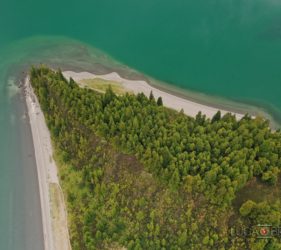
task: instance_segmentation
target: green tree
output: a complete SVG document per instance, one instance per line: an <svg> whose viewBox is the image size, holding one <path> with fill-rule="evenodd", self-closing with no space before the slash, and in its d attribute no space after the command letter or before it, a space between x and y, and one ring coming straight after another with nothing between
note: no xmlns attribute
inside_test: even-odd
<svg viewBox="0 0 281 250"><path fill-rule="evenodd" d="M155 100L152 90L151 91L149 97L150 102L151 101L155 101Z"/></svg>
<svg viewBox="0 0 281 250"><path fill-rule="evenodd" d="M157 105L159 106L163 106L162 96L161 98L160 96L157 100Z"/></svg>
<svg viewBox="0 0 281 250"><path fill-rule="evenodd" d="M211 121L213 123L220 120L221 118L221 111L220 110L218 111L217 112L213 117Z"/></svg>
<svg viewBox="0 0 281 250"><path fill-rule="evenodd" d="M239 210L240 214L244 217L250 214L255 207L256 205L256 203L251 200L249 200L244 203L242 205Z"/></svg>

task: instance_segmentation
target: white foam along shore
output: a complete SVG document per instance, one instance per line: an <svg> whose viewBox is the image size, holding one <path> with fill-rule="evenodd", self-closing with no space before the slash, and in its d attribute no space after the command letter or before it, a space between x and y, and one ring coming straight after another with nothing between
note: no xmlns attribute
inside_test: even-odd
<svg viewBox="0 0 281 250"><path fill-rule="evenodd" d="M50 189L51 185L55 185L62 194L62 191L59 185L59 181L57 173L57 167L53 158L53 153L50 134L45 122L44 116L42 112L36 96L33 91L28 77L27 76L24 86L26 101L33 139L37 169L42 216L43 231L44 237L44 250L67 250L71 249L70 244L67 222L67 214L64 202L60 202L60 206L63 208L58 211L53 211L54 207L51 200L51 194ZM54 219L58 219L53 216L54 212L58 213L59 219L59 223ZM57 235L58 231L60 235Z"/></svg>
<svg viewBox="0 0 281 250"><path fill-rule="evenodd" d="M75 81L79 83L81 80L85 80L98 78L115 82L120 83L122 87L126 90L135 94L143 93L148 97L151 91L152 91L155 98L162 97L163 103L166 107L179 111L183 109L184 113L189 116L194 117L201 111L207 118L211 118L220 110L223 115L229 112L235 115L237 119L241 119L245 114L242 114L213 107L198 103L172 94L161 90L148 84L146 81L138 80L129 80L121 77L118 73L114 72L108 74L102 75L97 75L92 73L86 72L82 72L64 71L63 74L67 79L71 78Z"/></svg>

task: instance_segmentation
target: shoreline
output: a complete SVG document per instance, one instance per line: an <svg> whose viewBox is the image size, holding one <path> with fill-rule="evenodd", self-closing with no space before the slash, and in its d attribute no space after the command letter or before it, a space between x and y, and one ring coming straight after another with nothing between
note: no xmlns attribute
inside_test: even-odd
<svg viewBox="0 0 281 250"><path fill-rule="evenodd" d="M191 101L236 113L246 114L247 113L253 116L261 116L270 121L270 126L275 129L281 128L281 113L279 107L274 105L270 102L266 102L258 99L251 99L229 98L223 95L213 95L206 92L200 92L195 89L191 89L177 86L165 79L159 80L152 77L141 71L134 69L120 61L118 61L113 57L102 50L93 47L87 43L61 36L57 37L48 36L46 37L39 36L27 39L23 39L22 43L28 45L32 42L36 41L36 49L42 47L41 52L23 64L20 70L26 72L30 69L30 64L37 65L43 63L54 69L61 68L62 71L70 70L77 72L87 71L99 75L107 74L112 72L116 72L123 78L131 80L144 80L150 85L164 91ZM31 47L33 52L35 47ZM45 50L46 43L48 45Z"/></svg>
<svg viewBox="0 0 281 250"><path fill-rule="evenodd" d="M153 91L155 97L154 90L159 92L173 96L175 98L183 100L193 105L205 107L212 110L212 114L219 110L223 113L231 113L236 115L239 120L246 114L249 114L252 118L257 117L261 117L264 119L269 120L269 127L274 130L278 130L281 126L281 118L274 108L269 105L259 103L258 101L254 102L254 101L227 99L223 97L210 95L178 87L165 82L159 81L128 68L128 75L125 74L125 68L120 73L118 68L113 68L107 67L107 69L112 69L107 71L102 75L98 69L88 68L83 71L80 67L68 66L64 65L62 68L66 78L70 76L76 76L77 81L84 80L83 73L91 77L104 79L108 79L114 81L115 79L107 76L114 74L117 76L117 82L130 82L129 84L136 86L139 83L144 84ZM131 91L133 87L129 87L128 90ZM167 106L168 107L174 109L173 107ZM134 93L140 93L140 91ZM180 110L177 107L176 110ZM194 113L190 116L194 116ZM130 77L132 75L135 77Z"/></svg>
<svg viewBox="0 0 281 250"><path fill-rule="evenodd" d="M229 98L224 96L210 94L207 92L200 92L195 89L191 89L174 85L172 82L156 79L150 76L145 73L129 67L123 63L116 60L115 58L101 50L93 47L87 43L62 37L59 37L59 42L53 43L53 38L49 37L42 39L40 36L35 38L39 44L44 44L43 41L48 40L54 55L51 57L47 54L43 53L40 57L36 56L32 63L33 65L37 65L43 62L51 68L56 69L61 68L62 71L70 70L76 72L88 71L94 74L101 75L107 74L112 72L116 72L123 78L131 80L144 80L151 86L180 97L194 102L219 109L226 110L233 113L248 114L252 116L261 116L269 120L271 128L277 129L281 127L281 114L278 106L275 106L269 102L263 102L263 100L253 99L249 99ZM24 71L28 71L29 67L27 63L24 66Z"/></svg>
<svg viewBox="0 0 281 250"><path fill-rule="evenodd" d="M194 117L201 111L207 118L211 118L220 110L223 115L230 112L230 113L235 115L237 119L241 119L246 113L242 113L225 108L217 107L210 105L206 105L202 103L191 100L178 95L173 93L173 91L167 91L166 87L162 88L154 85L144 80L131 80L121 77L117 72L113 72L103 75L95 74L87 72L62 71L64 77L69 80L70 77L78 83L83 80L93 79L98 78L105 80L112 81L119 83L125 90L133 92L134 94L143 93L147 96L149 96L151 90L155 98L162 97L163 105L174 110L179 111L183 109L185 114L189 116Z"/></svg>
<svg viewBox="0 0 281 250"><path fill-rule="evenodd" d="M39 189L42 220L44 243L44 250L67 250L71 249L67 222L67 215L66 206L63 199L60 202L59 207L60 211L56 211L53 202L52 204L51 190L51 186L56 185L59 195L63 195L59 182L57 167L53 158L53 153L50 135L48 128L47 128L44 116L37 99L36 95L34 94L28 77L26 77L24 84L24 92L27 109L27 114L29 119L34 147L37 170ZM58 212L59 214L59 219L52 215ZM59 235L55 234L59 232Z"/></svg>

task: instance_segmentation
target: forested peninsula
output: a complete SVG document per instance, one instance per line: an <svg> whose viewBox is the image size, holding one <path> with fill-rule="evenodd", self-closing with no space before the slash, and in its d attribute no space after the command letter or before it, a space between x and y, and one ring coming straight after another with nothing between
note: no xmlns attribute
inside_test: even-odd
<svg viewBox="0 0 281 250"><path fill-rule="evenodd" d="M44 66L40 66L30 69L30 80L43 112L50 131L59 169L60 180L67 203L71 242L73 250L108 249L165 249L170 250L185 249L281 249L280 236L260 237L259 225L279 226L281 221L280 185L281 153L281 132L269 129L269 122L259 117L253 118L247 115L238 121L231 113L222 116L219 111L212 119L208 119L199 112L195 118L189 117L184 114L164 107L161 99L155 100L153 94L148 98L143 94L134 95L130 94L116 95L110 87L103 93L80 87L71 79L67 81L60 70L54 71ZM244 233L243 229L253 229L251 233Z"/></svg>

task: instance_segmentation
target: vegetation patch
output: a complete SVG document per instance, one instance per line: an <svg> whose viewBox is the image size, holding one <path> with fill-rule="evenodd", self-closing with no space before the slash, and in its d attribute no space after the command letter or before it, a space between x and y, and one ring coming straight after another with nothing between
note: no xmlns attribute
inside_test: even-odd
<svg viewBox="0 0 281 250"><path fill-rule="evenodd" d="M131 91L127 91L123 86L122 83L121 83L114 81L107 80L100 78L96 77L98 78L90 79L84 79L78 82L84 87L85 87L99 91L103 93L105 93L108 88L111 87L114 93L118 94L116 95L121 95Z"/></svg>
<svg viewBox="0 0 281 250"><path fill-rule="evenodd" d="M241 235L241 228L252 229L262 222L275 226L281 224L280 185L278 178L281 167L281 131L270 131L268 121L258 117L254 119L246 116L238 122L232 114L221 116L219 111L212 119L208 119L199 112L195 119L163 107L161 102L156 102L152 93L148 99L144 94L133 95L127 94L117 96L110 87L103 93L80 87L72 80L68 82L60 71L56 72L44 67L31 69L31 82L44 113L60 163L60 177L67 200L72 249L112 249L116 248L137 249L233 249L281 249L278 235L260 239L257 234ZM251 189L251 185L256 188L257 194L247 193L245 188ZM260 188L257 179L261 182L264 188ZM252 199L260 195L260 199Z"/></svg>

